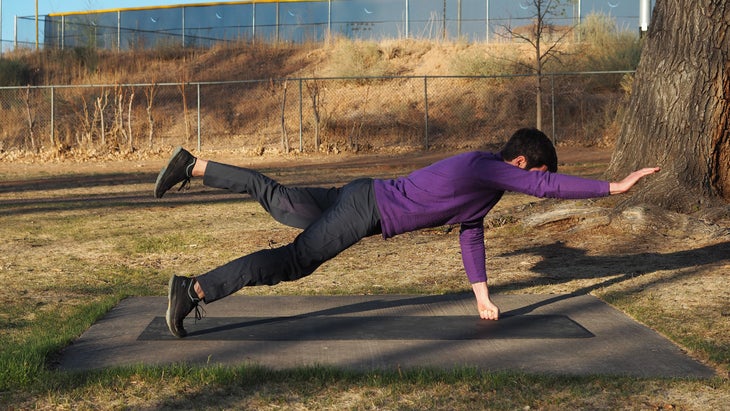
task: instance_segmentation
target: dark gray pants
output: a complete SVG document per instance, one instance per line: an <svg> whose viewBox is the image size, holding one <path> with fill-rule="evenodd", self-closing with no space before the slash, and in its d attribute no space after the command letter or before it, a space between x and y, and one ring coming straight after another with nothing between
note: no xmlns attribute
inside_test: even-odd
<svg viewBox="0 0 730 411"><path fill-rule="evenodd" d="M250 194L276 220L286 225L304 229L292 243L278 248L261 250L234 260L196 278L205 294L204 301L208 303L230 295L245 286L272 285L285 281L297 280L312 273L323 263L332 258L364 237L381 233L380 218L375 201L371 179L358 179L340 188L289 188L256 171L209 161L203 181L206 186Z"/></svg>

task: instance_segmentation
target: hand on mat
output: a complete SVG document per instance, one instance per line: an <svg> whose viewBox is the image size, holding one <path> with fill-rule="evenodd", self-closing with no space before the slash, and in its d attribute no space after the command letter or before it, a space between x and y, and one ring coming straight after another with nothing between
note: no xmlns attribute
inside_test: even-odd
<svg viewBox="0 0 730 411"><path fill-rule="evenodd" d="M478 303L478 309L480 314L480 318L488 320L498 320L500 311L498 307L489 300L484 304Z"/></svg>
<svg viewBox="0 0 730 411"><path fill-rule="evenodd" d="M488 287L486 282L478 282L472 284L473 290L477 301L477 305L480 317L481 319L496 320L499 318L499 308L493 303L489 297Z"/></svg>

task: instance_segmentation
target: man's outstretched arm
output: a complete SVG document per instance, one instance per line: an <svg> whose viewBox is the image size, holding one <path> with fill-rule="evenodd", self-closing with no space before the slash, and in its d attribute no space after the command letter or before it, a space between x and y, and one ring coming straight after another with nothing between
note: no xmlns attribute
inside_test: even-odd
<svg viewBox="0 0 730 411"><path fill-rule="evenodd" d="M472 283L473 292L476 298L480 318L490 320L499 320L500 309L492 302L489 296L488 287L486 281ZM634 186L640 179L646 176L660 171L660 167L654 167L650 168L644 168L633 172L619 182L610 182L609 185L610 194L619 194L624 193Z"/></svg>

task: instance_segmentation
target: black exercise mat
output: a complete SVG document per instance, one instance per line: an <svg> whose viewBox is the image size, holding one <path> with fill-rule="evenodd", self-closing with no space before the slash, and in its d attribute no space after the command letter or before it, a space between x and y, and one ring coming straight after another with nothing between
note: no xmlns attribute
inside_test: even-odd
<svg viewBox="0 0 730 411"><path fill-rule="evenodd" d="M188 333L186 340L253 341L306 341L329 340L467 340L490 339L558 339L595 337L592 333L565 315L518 315L504 317L497 321L480 320L474 316L305 316L283 317L208 317L198 321L186 319L184 325ZM137 340L144 341L177 339L168 330L164 317L155 317L139 336Z"/></svg>

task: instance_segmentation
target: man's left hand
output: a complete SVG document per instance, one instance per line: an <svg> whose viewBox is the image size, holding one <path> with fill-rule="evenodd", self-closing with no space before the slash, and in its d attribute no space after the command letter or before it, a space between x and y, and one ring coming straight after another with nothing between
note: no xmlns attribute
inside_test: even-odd
<svg viewBox="0 0 730 411"><path fill-rule="evenodd" d="M477 302L478 311L479 311L480 318L490 320L498 320L500 311L498 307L493 303L489 297L488 288L486 282L480 282L472 284L472 286Z"/></svg>

